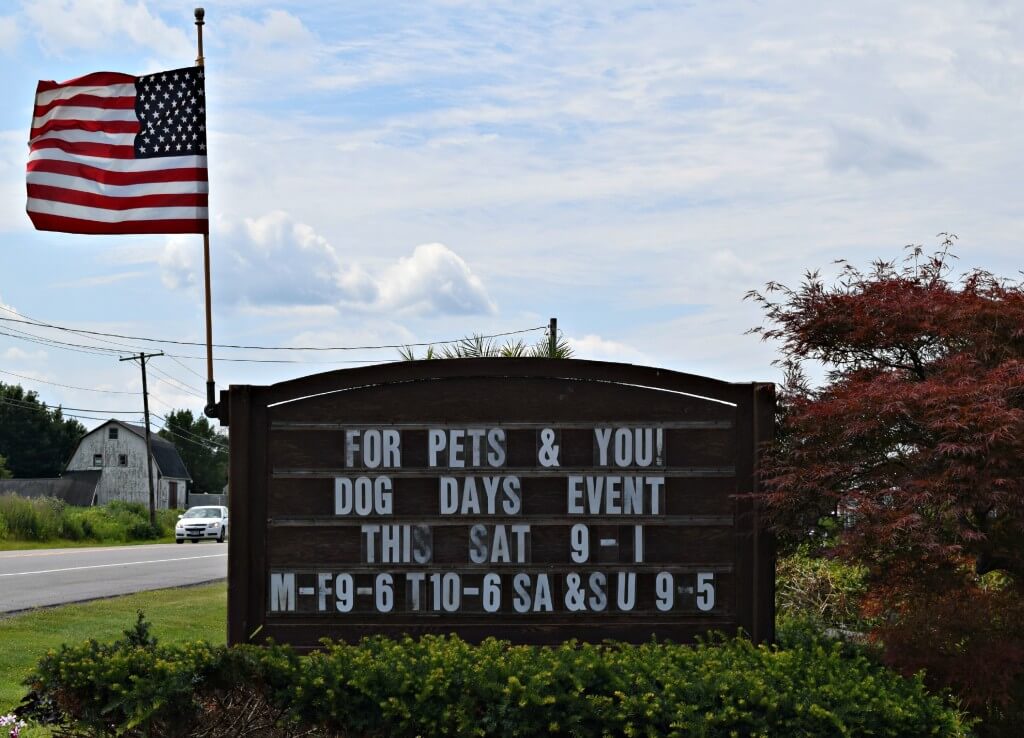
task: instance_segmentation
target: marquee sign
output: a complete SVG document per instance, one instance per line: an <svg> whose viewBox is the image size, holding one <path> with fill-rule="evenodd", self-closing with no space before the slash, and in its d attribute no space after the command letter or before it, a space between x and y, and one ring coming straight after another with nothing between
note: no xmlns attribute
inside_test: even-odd
<svg viewBox="0 0 1024 738"><path fill-rule="evenodd" d="M557 643L568 639L645 641L653 637L687 642L712 628L732 632L741 626L758 641L773 638L774 557L771 538L761 529L757 505L747 496L755 490L758 445L771 435L774 397L771 384L736 384L652 368L587 361L542 359L470 359L406 362L326 373L266 387L232 386L227 394L231 450L229 640L233 643L273 639L307 650L325 636L352 641L369 634L455 633L474 642L491 635L523 643Z"/></svg>

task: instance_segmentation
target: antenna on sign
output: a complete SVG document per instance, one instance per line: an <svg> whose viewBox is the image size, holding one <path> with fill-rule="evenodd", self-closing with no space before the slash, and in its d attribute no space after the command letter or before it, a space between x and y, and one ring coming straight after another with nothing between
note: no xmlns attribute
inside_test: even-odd
<svg viewBox="0 0 1024 738"><path fill-rule="evenodd" d="M209 229L209 225L203 235L206 334L207 366L206 398L207 402L203 413L208 417L215 418L219 417L216 396L214 376L212 342L212 322ZM205 11L201 6L194 10L195 22L197 29L198 52L195 64L202 69L206 65L203 50L203 31Z"/></svg>

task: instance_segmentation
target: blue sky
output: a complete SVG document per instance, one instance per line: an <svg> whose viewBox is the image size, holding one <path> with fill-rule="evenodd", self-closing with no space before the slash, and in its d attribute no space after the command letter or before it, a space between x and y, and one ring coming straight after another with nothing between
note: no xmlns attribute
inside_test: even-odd
<svg viewBox="0 0 1024 738"><path fill-rule="evenodd" d="M745 333L761 316L742 295L772 279L795 284L806 269L899 256L903 244L937 245L940 230L958 233L960 262L1012 277L1020 270L1024 149L1024 6L1015 2L528 2L206 2L215 341L268 345L363 345L435 340L539 326L555 315L580 357L652 364L739 381L778 379L774 348ZM99 70L145 73L189 65L196 54L191 4L158 0L0 0L0 306L62 326L141 336L203 340L200 237L93 237L33 232L24 211L26 142L36 79L62 80ZM126 362L0 336L0 381L19 381L49 402L72 407L134 410L139 398L55 386L137 392L139 371ZM201 358L155 359L154 409L201 408L204 367ZM286 353L296 364L217 363L217 383L268 383L331 368L322 354ZM388 350L352 352L338 359L377 361L398 356ZM61 337L53 331L19 326L43 337ZM257 357L256 352L223 352L224 357Z"/></svg>

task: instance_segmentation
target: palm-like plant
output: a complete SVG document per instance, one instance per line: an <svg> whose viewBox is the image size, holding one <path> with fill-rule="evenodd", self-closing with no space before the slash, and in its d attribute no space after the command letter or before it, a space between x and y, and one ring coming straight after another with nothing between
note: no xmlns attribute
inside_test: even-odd
<svg viewBox="0 0 1024 738"><path fill-rule="evenodd" d="M553 354L547 336L530 345L520 339L508 340L503 344L499 344L491 338L480 334L474 334L455 342L443 345L438 352L433 345L428 346L422 360L441 359L499 357L510 358L532 357L537 358L573 358L573 350L570 343L565 338L560 338L556 341ZM402 360L409 361L419 360L413 346L406 346L398 350Z"/></svg>

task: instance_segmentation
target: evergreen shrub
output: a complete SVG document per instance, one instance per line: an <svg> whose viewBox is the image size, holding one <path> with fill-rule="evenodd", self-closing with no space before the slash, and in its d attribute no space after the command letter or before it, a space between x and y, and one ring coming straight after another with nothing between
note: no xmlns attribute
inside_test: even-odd
<svg viewBox="0 0 1024 738"><path fill-rule="evenodd" d="M306 657L280 645L227 647L200 642L166 646L155 643L142 620L120 641L104 644L93 641L47 653L26 683L32 688L21 715L46 717L67 735L181 736L258 735L383 736L723 736L921 736L964 737L970 734L971 720L939 696L929 693L920 677L906 679L839 643L806 636L794 647L753 646L747 639L718 636L691 647L666 643L589 645L572 642L556 647L515 646L491 638L476 647L455 637L369 638L355 645L324 642L321 650Z"/></svg>

